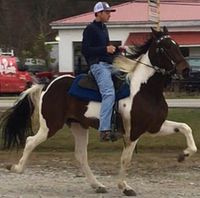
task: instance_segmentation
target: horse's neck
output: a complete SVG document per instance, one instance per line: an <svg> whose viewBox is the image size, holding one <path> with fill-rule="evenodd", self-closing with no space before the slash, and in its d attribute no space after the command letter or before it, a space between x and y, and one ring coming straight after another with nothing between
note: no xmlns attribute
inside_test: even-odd
<svg viewBox="0 0 200 198"><path fill-rule="evenodd" d="M152 66L148 56L148 50L147 53L139 57L137 60L140 62L136 68L129 76L130 81L130 85L131 95L134 96L136 95L139 90L140 90L142 85L145 86L146 86L150 89L155 90L157 89L157 91L162 92L163 90L162 86L163 82L163 78L159 78L159 75L155 73L157 72L150 66Z"/></svg>
<svg viewBox="0 0 200 198"><path fill-rule="evenodd" d="M152 68L148 67L145 65L143 64L151 64L149 59L148 56L148 51L147 53L138 58L137 60L141 61L140 62L137 66L137 67L134 71L129 74L130 83L130 87L131 95L134 95L140 90L141 84L146 83L147 83L148 80L155 72Z"/></svg>

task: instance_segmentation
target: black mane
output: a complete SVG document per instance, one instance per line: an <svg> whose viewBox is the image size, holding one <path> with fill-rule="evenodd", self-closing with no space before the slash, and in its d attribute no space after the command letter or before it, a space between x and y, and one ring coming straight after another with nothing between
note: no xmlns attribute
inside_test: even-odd
<svg viewBox="0 0 200 198"><path fill-rule="evenodd" d="M153 34L151 34L148 39L144 42L145 43L140 45L136 45L132 48L129 49L131 49L131 53L133 54L129 55L130 54L126 55L130 58L135 59L142 55L143 54L145 54L148 50L150 46L154 39L152 35ZM163 36L163 32L157 32L158 36L159 37Z"/></svg>
<svg viewBox="0 0 200 198"><path fill-rule="evenodd" d="M145 54L148 50L153 40L153 37L151 37L145 41L144 44L140 45L136 45L132 48L130 48L131 50L131 54L128 54L127 56L132 59L136 59L137 58L143 54Z"/></svg>

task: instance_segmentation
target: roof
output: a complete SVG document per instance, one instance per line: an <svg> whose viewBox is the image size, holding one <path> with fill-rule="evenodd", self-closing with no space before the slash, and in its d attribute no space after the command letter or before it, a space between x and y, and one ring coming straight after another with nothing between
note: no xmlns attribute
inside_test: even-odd
<svg viewBox="0 0 200 198"><path fill-rule="evenodd" d="M139 23L143 22L147 23L149 22L148 9L148 3L134 2L129 2L118 5L112 7L116 9L116 12L112 13L112 15L109 21L109 24L120 24ZM166 3L162 3L161 1L160 8L160 20L163 21L200 21L200 13L199 15L200 7L200 3L170 3L172 4ZM90 22L94 19L94 13L92 12L88 12L90 13L86 13L79 15L75 16L66 18L59 20L51 22L51 26L63 26L80 25L84 25Z"/></svg>
<svg viewBox="0 0 200 198"><path fill-rule="evenodd" d="M192 46L196 46L196 45L200 46L200 39L199 32L169 32L170 36L180 45L183 46L191 45ZM130 33L125 43L125 45L139 45L143 43L149 38L150 34L148 33Z"/></svg>

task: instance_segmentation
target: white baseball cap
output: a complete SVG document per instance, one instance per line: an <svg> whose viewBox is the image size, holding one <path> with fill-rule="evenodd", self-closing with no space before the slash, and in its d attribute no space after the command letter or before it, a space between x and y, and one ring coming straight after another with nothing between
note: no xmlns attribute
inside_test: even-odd
<svg viewBox="0 0 200 198"><path fill-rule="evenodd" d="M94 9L94 13L96 13L102 11L106 11L115 12L116 10L111 8L107 2L99 2L95 4Z"/></svg>

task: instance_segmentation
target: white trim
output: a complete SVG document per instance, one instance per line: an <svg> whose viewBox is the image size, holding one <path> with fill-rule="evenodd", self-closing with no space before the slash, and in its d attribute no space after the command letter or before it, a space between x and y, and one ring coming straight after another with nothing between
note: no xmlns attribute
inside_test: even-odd
<svg viewBox="0 0 200 198"><path fill-rule="evenodd" d="M48 41L50 42L45 42L45 45L52 44L59 44L59 42L57 41Z"/></svg>
<svg viewBox="0 0 200 198"><path fill-rule="evenodd" d="M200 47L200 44L192 44L186 45L188 44L182 44L184 45L180 45L180 47Z"/></svg>
<svg viewBox="0 0 200 198"><path fill-rule="evenodd" d="M111 22L107 23L107 27L114 28L127 28L140 27L144 28L145 27L150 27L155 26L158 24L148 21L128 21L126 22ZM175 27L180 27L195 28L200 29L200 20L195 20L197 21L162 21L160 22L160 26ZM65 23L57 23L50 24L51 28L54 29L83 29L86 25L90 23L90 22L71 23L67 23L67 22Z"/></svg>

